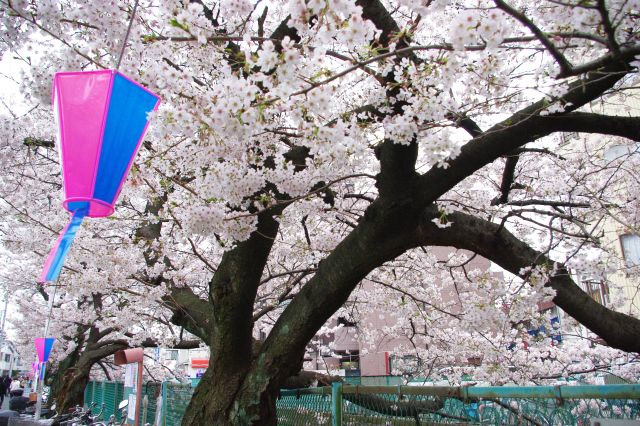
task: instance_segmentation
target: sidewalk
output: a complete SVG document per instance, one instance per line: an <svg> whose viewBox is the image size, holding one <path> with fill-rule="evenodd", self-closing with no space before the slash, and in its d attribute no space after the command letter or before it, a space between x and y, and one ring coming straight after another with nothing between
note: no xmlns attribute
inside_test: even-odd
<svg viewBox="0 0 640 426"><path fill-rule="evenodd" d="M8 410L9 408L9 402L10 398L7 394L7 396L5 396L1 409L4 410Z"/></svg>

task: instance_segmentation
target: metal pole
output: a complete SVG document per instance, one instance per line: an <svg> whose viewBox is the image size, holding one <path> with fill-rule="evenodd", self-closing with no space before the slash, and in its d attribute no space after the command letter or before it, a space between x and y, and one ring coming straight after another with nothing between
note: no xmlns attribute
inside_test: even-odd
<svg viewBox="0 0 640 426"><path fill-rule="evenodd" d="M167 397L168 393L168 386L169 382L163 381L162 384L162 403L161 408L162 414L161 425L159 426L166 426L167 409L168 399Z"/></svg>
<svg viewBox="0 0 640 426"><path fill-rule="evenodd" d="M148 395L145 394L142 402L143 406L141 423L145 424L146 423L148 407Z"/></svg>
<svg viewBox="0 0 640 426"><path fill-rule="evenodd" d="M126 46L130 33L135 16L138 5L138 0L136 0L134 4L134 5L131 17L126 34L125 35L121 49L116 66L116 70L119 70Z"/></svg>
<svg viewBox="0 0 640 426"><path fill-rule="evenodd" d="M332 382L332 426L342 426L342 411L343 407L342 386L342 382Z"/></svg>
<svg viewBox="0 0 640 426"><path fill-rule="evenodd" d="M43 362L39 374L37 384L37 397L35 411L35 419L37 422L40 418L42 405L42 400L43 384L46 371L46 362ZM49 330L52 313L53 308L57 291L58 283L57 279L54 285L54 290L52 299L49 307L49 311L44 331L44 337L46 338L48 334Z"/></svg>
<svg viewBox="0 0 640 426"><path fill-rule="evenodd" d="M136 397L135 420L135 426L139 426L140 422L140 410L142 402L142 387L143 365L143 361L138 361L138 371L136 389Z"/></svg>
<svg viewBox="0 0 640 426"><path fill-rule="evenodd" d="M8 298L6 292L4 295L4 309L2 315L0 330L0 356L2 356L2 350L4 346L5 342L5 324L6 316L8 305ZM12 364L14 354L10 347L8 348L10 353L9 366L9 377L11 376Z"/></svg>
<svg viewBox="0 0 640 426"><path fill-rule="evenodd" d="M1 327L2 332L4 332L5 328L5 323L8 305L8 298L6 294L4 296L4 311L3 311Z"/></svg>
<svg viewBox="0 0 640 426"><path fill-rule="evenodd" d="M37 384L37 397L35 411L35 419L37 422L40 418L42 403L42 393L43 389L44 373L46 369L46 363L42 363L41 367L41 371L38 371L39 376L42 376L42 378L39 377Z"/></svg>

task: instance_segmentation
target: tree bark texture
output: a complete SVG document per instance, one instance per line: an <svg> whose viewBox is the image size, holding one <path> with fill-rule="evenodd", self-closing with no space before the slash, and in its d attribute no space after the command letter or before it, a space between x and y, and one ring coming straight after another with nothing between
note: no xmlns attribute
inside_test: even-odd
<svg viewBox="0 0 640 426"><path fill-rule="evenodd" d="M90 337L77 355L71 354L61 362L56 372L52 377L51 383L54 387L51 392L56 402L58 412L65 412L76 405L82 405L84 401L84 391L89 381L92 367L101 360L113 355L117 351L128 347L127 343L123 341L101 342L91 342L91 332Z"/></svg>

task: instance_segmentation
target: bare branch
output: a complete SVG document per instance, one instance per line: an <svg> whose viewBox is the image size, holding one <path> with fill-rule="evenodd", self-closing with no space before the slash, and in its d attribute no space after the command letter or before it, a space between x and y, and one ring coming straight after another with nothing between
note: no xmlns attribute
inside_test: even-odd
<svg viewBox="0 0 640 426"><path fill-rule="evenodd" d="M527 27L545 47L554 58L559 65L561 70L561 74L570 73L572 69L572 66L566 58L540 29L528 18L522 13L511 7L502 0L494 0L495 4L506 13L513 17Z"/></svg>
<svg viewBox="0 0 640 426"><path fill-rule="evenodd" d="M602 22L607 38L608 44L614 55L614 56L618 56L620 53L620 47L616 40L615 35L615 29L614 29L610 19L607 7L604 0L597 0L597 9L601 17Z"/></svg>

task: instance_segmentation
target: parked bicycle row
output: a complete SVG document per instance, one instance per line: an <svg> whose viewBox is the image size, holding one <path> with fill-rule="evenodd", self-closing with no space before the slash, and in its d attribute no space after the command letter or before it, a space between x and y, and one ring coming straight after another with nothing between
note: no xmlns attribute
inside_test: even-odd
<svg viewBox="0 0 640 426"><path fill-rule="evenodd" d="M126 400L120 403L118 410L121 419L119 423L116 420L116 416L112 414L106 422L103 417L104 413L105 404L103 403L98 414L93 414L93 410L97 407L97 403L92 403L86 408L78 406L66 413L58 413L54 403L51 408L52 413L51 418L54 419L52 426L106 426L125 425L126 417L126 410L128 403Z"/></svg>
<svg viewBox="0 0 640 426"><path fill-rule="evenodd" d="M55 401L50 407L43 407L41 411L41 419L52 419L51 426L111 426L126 425L128 401L123 399L119 405L116 414L111 414L108 419L104 419L105 403L102 404L99 411L93 414L98 405L94 402L85 407L77 406L64 413L59 413L56 409ZM28 418L34 416L35 412L35 406L34 401L30 401L28 397L23 397L21 393L15 395L10 401L10 410L5 410L0 412L0 426L7 426L10 417L19 417ZM148 422L145 426L149 426Z"/></svg>

